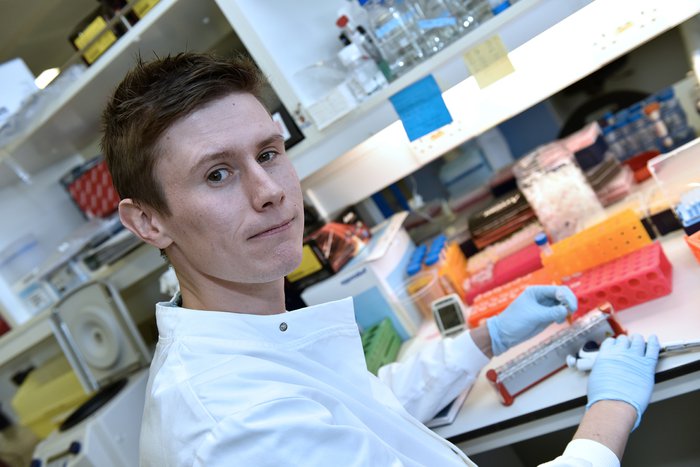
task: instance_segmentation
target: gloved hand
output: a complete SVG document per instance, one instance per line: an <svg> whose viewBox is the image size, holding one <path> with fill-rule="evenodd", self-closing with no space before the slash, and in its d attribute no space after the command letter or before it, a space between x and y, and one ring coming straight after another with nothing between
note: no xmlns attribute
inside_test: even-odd
<svg viewBox="0 0 700 467"><path fill-rule="evenodd" d="M486 323L489 331L494 355L498 355L504 352L509 348L539 333L554 321L560 323L564 321L569 311L574 312L577 308L577 298L567 286L532 286L527 288L501 313L488 319Z"/></svg>
<svg viewBox="0 0 700 467"><path fill-rule="evenodd" d="M636 334L629 338L625 335L606 339L602 344L588 380L588 402L586 408L601 400L617 400L627 402L636 409L637 417L633 430L638 426L642 415L648 404L653 390L655 370L657 364L660 347L658 339L654 334L650 336L646 345L642 336Z"/></svg>

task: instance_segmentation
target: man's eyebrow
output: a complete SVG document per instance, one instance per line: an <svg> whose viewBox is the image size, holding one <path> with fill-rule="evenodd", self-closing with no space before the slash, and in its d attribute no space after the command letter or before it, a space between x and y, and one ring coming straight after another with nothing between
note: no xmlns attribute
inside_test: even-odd
<svg viewBox="0 0 700 467"><path fill-rule="evenodd" d="M223 150L206 154L200 158L190 171L190 175L194 175L199 171L201 167L229 157L233 157L240 153L236 150ZM257 147L261 149L269 145L284 142L284 136L280 134L273 134L263 139L257 143Z"/></svg>

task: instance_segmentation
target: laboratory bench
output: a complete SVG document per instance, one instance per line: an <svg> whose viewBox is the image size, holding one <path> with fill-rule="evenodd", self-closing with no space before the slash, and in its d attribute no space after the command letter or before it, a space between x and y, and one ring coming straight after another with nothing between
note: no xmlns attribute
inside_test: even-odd
<svg viewBox="0 0 700 467"><path fill-rule="evenodd" d="M499 366L561 329L564 325L553 324L539 335L492 359L477 379L453 423L434 429L437 433L451 441L470 455L488 451L573 426L578 425L585 409L586 399L587 373L565 368L515 397L514 403L508 407L502 404L496 390L485 377L486 371ZM638 333L646 337L656 333L661 343L682 340L696 340L700 338L700 267L684 240L682 231L677 231L658 240L673 267L673 290L671 294L615 313L615 318L629 334ZM684 394L700 389L700 351L661 357L658 365L652 403ZM401 355L402 359L428 340L439 337L434 324L427 322Z"/></svg>

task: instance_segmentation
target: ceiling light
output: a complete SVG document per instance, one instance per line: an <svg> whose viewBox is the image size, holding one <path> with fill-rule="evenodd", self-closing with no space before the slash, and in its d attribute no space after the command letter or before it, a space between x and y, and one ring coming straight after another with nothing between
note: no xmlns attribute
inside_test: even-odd
<svg viewBox="0 0 700 467"><path fill-rule="evenodd" d="M36 77L35 82L36 86L40 89L44 89L59 73L61 69L57 68L51 68L45 70Z"/></svg>

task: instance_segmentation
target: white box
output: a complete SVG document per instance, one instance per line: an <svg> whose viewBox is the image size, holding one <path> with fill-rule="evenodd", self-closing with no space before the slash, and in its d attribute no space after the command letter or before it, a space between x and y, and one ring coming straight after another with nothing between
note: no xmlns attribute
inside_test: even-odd
<svg viewBox="0 0 700 467"><path fill-rule="evenodd" d="M38 89L34 81L34 76L22 59L17 58L0 64L0 81L2 85L0 88L0 128L2 128L8 118L20 109L25 98L37 91Z"/></svg>
<svg viewBox="0 0 700 467"><path fill-rule="evenodd" d="M353 296L355 316L361 332L388 317L402 340L406 340L415 334L423 319L421 314L416 307L409 303L400 303L395 292L400 290L407 277L405 271L415 246L402 225L408 213L399 213L373 229L373 238L364 250L335 275L323 281L306 288L301 294L304 301L309 305L314 305Z"/></svg>

